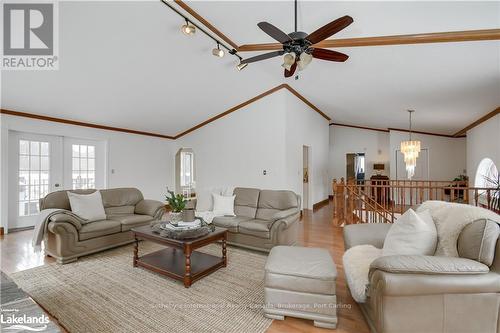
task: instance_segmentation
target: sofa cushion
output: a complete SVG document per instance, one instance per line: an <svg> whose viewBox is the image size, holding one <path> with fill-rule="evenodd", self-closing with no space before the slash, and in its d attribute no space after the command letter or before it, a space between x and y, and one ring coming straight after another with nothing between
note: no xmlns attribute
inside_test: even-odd
<svg viewBox="0 0 500 333"><path fill-rule="evenodd" d="M468 225L461 231L458 241L458 252L461 257L478 261L488 266L492 265L495 254L495 250L500 231L499 225L494 221L487 219L479 219Z"/></svg>
<svg viewBox="0 0 500 333"><path fill-rule="evenodd" d="M267 287L285 290L320 294L331 295L335 295L336 290L335 286L337 274L336 268L328 249L284 246L275 246L270 252L265 267L265 286Z"/></svg>
<svg viewBox="0 0 500 333"><path fill-rule="evenodd" d="M144 199L142 193L138 189L134 188L116 188L114 189L108 189L100 191L103 199L103 204L105 208L121 206L134 206L140 201Z"/></svg>
<svg viewBox="0 0 500 333"><path fill-rule="evenodd" d="M106 215L127 215L134 214L135 208L135 206L131 205L127 205L125 206L121 206L111 207L105 208Z"/></svg>
<svg viewBox="0 0 500 333"><path fill-rule="evenodd" d="M244 188L238 187L234 189L233 193L236 197L235 198L234 207L234 211L237 216L242 216L251 218L255 218L257 209L258 199L259 201L260 190L252 188Z"/></svg>
<svg viewBox="0 0 500 333"><path fill-rule="evenodd" d="M145 225L152 221L153 217L146 215L130 214L132 215L114 215L108 216L108 219L121 223L121 230L122 232L130 230L130 229L138 226Z"/></svg>
<svg viewBox="0 0 500 333"><path fill-rule="evenodd" d="M260 192L257 209L256 218L266 220L272 220L275 215L278 211L285 210L291 208L298 207L298 201L297 197L295 193L291 191L281 190L262 190Z"/></svg>
<svg viewBox="0 0 500 333"><path fill-rule="evenodd" d="M80 194L69 192L67 194L70 202L71 210L74 214L82 219L82 224L106 219L106 214L103 206L102 199L100 191L96 191L89 194Z"/></svg>
<svg viewBox="0 0 500 333"><path fill-rule="evenodd" d="M261 238L270 238L270 228L272 224L271 221L256 219L253 219L239 223L239 233L243 234L255 236Z"/></svg>
<svg viewBox="0 0 500 333"><path fill-rule="evenodd" d="M97 221L85 224L79 231L79 238L81 241L84 240L121 232L121 226L120 222L116 221L108 220L100 220L102 221Z"/></svg>
<svg viewBox="0 0 500 333"><path fill-rule="evenodd" d="M251 218L243 216L220 216L218 217L214 217L213 221L212 222L215 226L222 227L228 229L229 232L237 233L239 230L239 224L242 222L251 220Z"/></svg>
<svg viewBox="0 0 500 333"><path fill-rule="evenodd" d="M40 200L41 205L40 210L49 209L60 209L71 210L69 199L67 194L68 190L63 190L59 191L55 191L50 193ZM95 192L95 189L87 189L83 190L72 190L68 192L79 194L90 194Z"/></svg>
<svg viewBox="0 0 500 333"><path fill-rule="evenodd" d="M383 256L394 255L433 255L435 251L437 242L437 232L432 218L427 210L417 213L411 209L409 209L393 223L386 236L383 247Z"/></svg>

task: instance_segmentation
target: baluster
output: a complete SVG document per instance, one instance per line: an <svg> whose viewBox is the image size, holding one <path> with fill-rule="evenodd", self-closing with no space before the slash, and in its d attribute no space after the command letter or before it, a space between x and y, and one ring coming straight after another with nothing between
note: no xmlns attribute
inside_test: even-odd
<svg viewBox="0 0 500 333"><path fill-rule="evenodd" d="M491 194L490 189L487 189L487 205L488 209L491 209L492 208L491 201Z"/></svg>
<svg viewBox="0 0 500 333"><path fill-rule="evenodd" d="M478 190L476 187L474 190L474 200L475 206L478 206Z"/></svg>

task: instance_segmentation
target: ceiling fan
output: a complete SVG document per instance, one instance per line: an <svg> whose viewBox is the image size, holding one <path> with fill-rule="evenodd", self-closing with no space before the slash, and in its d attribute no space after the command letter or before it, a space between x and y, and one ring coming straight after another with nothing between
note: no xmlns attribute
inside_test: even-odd
<svg viewBox="0 0 500 333"><path fill-rule="evenodd" d="M314 47L314 44L326 39L342 30L348 26L353 22L353 18L347 15L337 19L323 26L310 34L303 32L297 31L297 0L295 0L295 31L288 34L271 24L267 22L261 22L257 24L259 28L271 37L281 43L284 49L267 53L248 58L241 61L241 64L246 64L272 58L278 56L284 55L284 62L282 66L285 68L284 77L290 77L295 73L296 69L302 70L315 58L323 60L339 62L344 62L348 59L348 55L331 50Z"/></svg>

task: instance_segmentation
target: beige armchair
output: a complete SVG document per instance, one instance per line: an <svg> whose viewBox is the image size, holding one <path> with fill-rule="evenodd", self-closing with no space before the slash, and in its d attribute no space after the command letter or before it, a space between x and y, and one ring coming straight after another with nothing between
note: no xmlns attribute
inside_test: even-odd
<svg viewBox="0 0 500 333"><path fill-rule="evenodd" d="M500 333L500 251L499 226L495 222L483 219L474 222L463 229L458 240L458 250L460 257L414 256L390 256L377 258L370 266L369 283L366 293L367 301L359 305L372 331L378 333L427 332L425 333L442 332L450 333L463 332ZM345 249L358 245L368 244L381 248L390 225L384 224L359 224L346 226L344 230Z"/></svg>

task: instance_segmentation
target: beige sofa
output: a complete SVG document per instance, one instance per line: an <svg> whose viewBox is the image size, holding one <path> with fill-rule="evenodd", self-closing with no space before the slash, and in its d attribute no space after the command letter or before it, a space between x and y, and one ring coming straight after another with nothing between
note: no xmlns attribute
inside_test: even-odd
<svg viewBox="0 0 500 333"><path fill-rule="evenodd" d="M75 261L79 257L114 247L132 242L133 238L130 229L137 226L145 225L156 219L160 219L164 212L164 203L157 201L144 199L142 194L137 188L118 188L112 189L100 190L106 214L106 220L92 222L84 224L66 214L56 214L51 216L47 226L47 232L44 240L47 254L55 258L57 262L63 264ZM40 200L40 210L55 209L71 210L67 191L55 191ZM75 190L70 192L82 194L92 193L96 190Z"/></svg>
<svg viewBox="0 0 500 333"><path fill-rule="evenodd" d="M235 217L229 216L215 217L213 223L217 226L228 229L228 243L266 252L276 245L294 245L297 241L298 230L300 217L300 211L301 201L300 197L291 191L281 190L263 190L252 188L243 188L239 187L234 189L235 200L234 207Z"/></svg>
<svg viewBox="0 0 500 333"><path fill-rule="evenodd" d="M367 301L359 305L372 331L379 333L423 332L432 333L478 332L487 333L500 333L500 250L499 227L494 221L481 219L470 224L461 231L458 241L458 252L461 257L413 256L400 255L380 257L370 265L369 282L366 293ZM357 224L344 227L344 238L346 250L354 246L368 244L382 249L390 224Z"/></svg>

